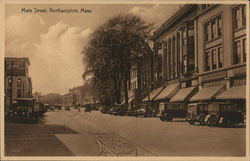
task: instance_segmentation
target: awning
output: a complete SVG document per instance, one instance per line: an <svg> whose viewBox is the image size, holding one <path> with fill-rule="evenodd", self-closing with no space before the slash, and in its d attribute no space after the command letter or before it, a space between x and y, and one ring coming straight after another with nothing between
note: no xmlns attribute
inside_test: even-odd
<svg viewBox="0 0 250 161"><path fill-rule="evenodd" d="M187 101L187 99L189 99L192 93L193 95L194 93L197 88L195 87L190 87L188 88L184 88L179 90L177 93L170 101L174 102L181 101Z"/></svg>
<svg viewBox="0 0 250 161"><path fill-rule="evenodd" d="M162 89L162 92L154 99L157 100L170 99L178 92L179 88L179 84L177 83L178 84L174 84L167 86L166 87L163 91Z"/></svg>
<svg viewBox="0 0 250 161"><path fill-rule="evenodd" d="M216 86L203 88L196 94L189 100L191 101L207 100L208 100L212 99L223 90L226 87L223 85L219 85L221 86Z"/></svg>
<svg viewBox="0 0 250 161"><path fill-rule="evenodd" d="M159 93L163 90L165 86L161 86L163 87L160 87L156 89L153 90L150 94L150 100L154 100L155 98L156 97L157 97ZM147 96L142 100L144 101L148 101L148 96Z"/></svg>
<svg viewBox="0 0 250 161"><path fill-rule="evenodd" d="M218 99L246 99L246 86L244 85L240 85L242 86L234 86L230 88L224 92L220 95L215 98Z"/></svg>

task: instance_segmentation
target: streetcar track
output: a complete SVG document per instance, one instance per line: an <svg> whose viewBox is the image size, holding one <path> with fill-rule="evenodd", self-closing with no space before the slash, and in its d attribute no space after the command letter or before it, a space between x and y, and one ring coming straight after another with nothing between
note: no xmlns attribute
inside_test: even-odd
<svg viewBox="0 0 250 161"><path fill-rule="evenodd" d="M79 113L73 114L74 113L70 111L70 113L73 115L69 115L75 123L80 124L74 119L77 115L80 119L87 121L91 124L98 128L102 129L103 130L107 132L103 133L99 133L91 132L89 130L89 133L95 137L100 144L101 142L101 152L97 155L102 155L102 152L106 149L114 156L138 156L140 155L140 151L139 149L143 150L150 154L152 156L158 156L143 147L124 137L120 135L109 130L103 129L105 128L100 127L93 123L89 120L81 117L82 113L80 115ZM135 155L131 155L131 151L134 149L133 154ZM118 143L115 142L115 145L113 141L118 141ZM100 134L105 134L101 136L100 135ZM108 142L111 140L111 143ZM125 149L121 149L125 147ZM118 149L114 149L117 148L118 146ZM120 144L119 142L120 140Z"/></svg>

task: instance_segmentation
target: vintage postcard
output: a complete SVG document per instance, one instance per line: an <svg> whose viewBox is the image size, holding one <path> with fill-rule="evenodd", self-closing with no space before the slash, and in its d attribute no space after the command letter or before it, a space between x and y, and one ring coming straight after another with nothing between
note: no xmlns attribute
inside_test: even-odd
<svg viewBox="0 0 250 161"><path fill-rule="evenodd" d="M1 22L2 46L1 63L2 67L1 94L1 160L177 160L181 161L190 160L212 160L245 161L249 160L249 94L249 3L245 1L116 1L1 1Z"/></svg>

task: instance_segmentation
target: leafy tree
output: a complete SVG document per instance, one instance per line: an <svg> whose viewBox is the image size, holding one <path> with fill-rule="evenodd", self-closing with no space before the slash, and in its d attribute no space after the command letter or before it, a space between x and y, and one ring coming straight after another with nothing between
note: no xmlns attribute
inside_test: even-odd
<svg viewBox="0 0 250 161"><path fill-rule="evenodd" d="M87 76L91 75L95 85L95 87L99 88L99 92L106 96L109 95L110 99L117 103L121 103L121 88L123 84L124 89L123 89L125 96L125 102L128 103L128 96L127 83L129 79L130 73L131 64L139 61L141 57L145 54L145 50L147 46L146 40L149 38L153 25L145 22L140 17L130 14L120 15L114 17L110 19L96 30L93 34L88 46L83 52L87 69L83 74L84 78Z"/></svg>

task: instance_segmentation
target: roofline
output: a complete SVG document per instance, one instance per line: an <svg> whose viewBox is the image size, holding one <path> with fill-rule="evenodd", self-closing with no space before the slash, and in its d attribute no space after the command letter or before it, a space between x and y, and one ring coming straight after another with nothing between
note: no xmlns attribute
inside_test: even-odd
<svg viewBox="0 0 250 161"><path fill-rule="evenodd" d="M30 64L30 62L28 57L5 57L5 59L24 59L28 64L29 66Z"/></svg>
<svg viewBox="0 0 250 161"><path fill-rule="evenodd" d="M197 4L187 4L185 5L174 13L171 17L166 20L154 33L154 35L149 38L150 40L155 41L159 35L163 33L171 24L175 22L176 18L181 16L183 15L193 7Z"/></svg>

